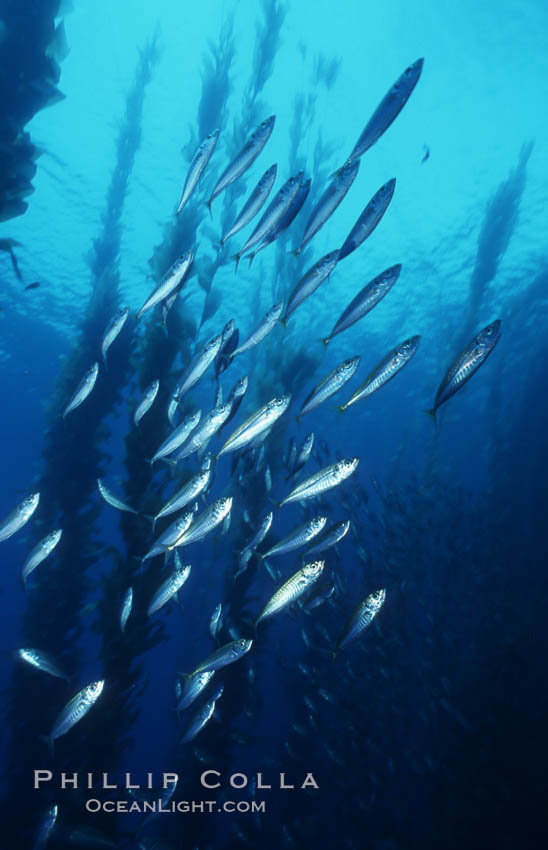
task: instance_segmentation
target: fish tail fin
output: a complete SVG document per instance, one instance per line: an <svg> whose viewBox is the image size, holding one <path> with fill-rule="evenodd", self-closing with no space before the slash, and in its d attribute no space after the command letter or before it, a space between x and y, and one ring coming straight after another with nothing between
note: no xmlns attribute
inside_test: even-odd
<svg viewBox="0 0 548 850"><path fill-rule="evenodd" d="M255 252L249 255L249 262L248 269L250 269L256 252Z"/></svg>
<svg viewBox="0 0 548 850"><path fill-rule="evenodd" d="M340 415L344 414L346 410L347 409L345 405L338 405L340 406L336 406L335 410L336 409Z"/></svg>
<svg viewBox="0 0 548 850"><path fill-rule="evenodd" d="M296 249L293 249L287 252L288 254L293 256L298 257L300 253L301 249L300 247Z"/></svg>
<svg viewBox="0 0 548 850"><path fill-rule="evenodd" d="M241 256L240 252L236 254L231 257L235 262L235 273L237 272L239 263Z"/></svg>
<svg viewBox="0 0 548 850"><path fill-rule="evenodd" d="M436 413L436 408L431 408L433 409L427 409L423 411L430 416L435 424L437 424Z"/></svg>
<svg viewBox="0 0 548 850"><path fill-rule="evenodd" d="M278 319L279 323L285 328L283 329L287 328L287 323L288 319L284 317L282 317Z"/></svg>
<svg viewBox="0 0 548 850"><path fill-rule="evenodd" d="M330 341L330 337L325 337L327 338L323 338L320 340L326 349Z"/></svg>
<svg viewBox="0 0 548 850"><path fill-rule="evenodd" d="M329 656L333 662L334 664L337 658L337 651L335 650L330 650L329 652Z"/></svg>
<svg viewBox="0 0 548 850"><path fill-rule="evenodd" d="M210 198L206 203L206 205L209 211L210 216L212 219L212 203L213 199L211 196Z"/></svg>

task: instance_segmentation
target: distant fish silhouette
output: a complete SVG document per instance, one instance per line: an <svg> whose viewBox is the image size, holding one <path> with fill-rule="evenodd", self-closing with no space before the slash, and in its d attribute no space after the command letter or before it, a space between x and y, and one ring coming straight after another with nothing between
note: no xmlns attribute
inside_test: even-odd
<svg viewBox="0 0 548 850"><path fill-rule="evenodd" d="M421 164L425 162L429 159L430 155L430 150L429 148L425 143L424 148L424 153L423 157L421 161Z"/></svg>
<svg viewBox="0 0 548 850"><path fill-rule="evenodd" d="M24 287L25 291L35 289L41 286L40 282L36 281Z"/></svg>

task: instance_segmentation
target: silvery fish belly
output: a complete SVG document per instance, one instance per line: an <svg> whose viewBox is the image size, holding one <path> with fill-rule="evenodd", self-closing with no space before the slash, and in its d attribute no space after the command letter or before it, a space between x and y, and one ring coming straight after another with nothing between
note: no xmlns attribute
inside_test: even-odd
<svg viewBox="0 0 548 850"><path fill-rule="evenodd" d="M158 379L156 379L148 386L144 393L143 399L138 404L134 412L133 419L134 424L138 425L141 420L151 407L158 393L160 383Z"/></svg>
<svg viewBox="0 0 548 850"><path fill-rule="evenodd" d="M263 407L258 410L241 425L236 430L226 442L218 453L218 457L228 452L234 451L250 443L256 438L271 427L288 408L292 397L288 395L273 399Z"/></svg>
<svg viewBox="0 0 548 850"><path fill-rule="evenodd" d="M425 59L421 58L406 69L391 87L374 112L360 136L347 161L349 163L360 157L380 138L393 122L405 105L419 80Z"/></svg>
<svg viewBox="0 0 548 850"><path fill-rule="evenodd" d="M397 375L400 370L404 367L417 352L420 342L420 336L416 335L404 341L389 352L373 370L345 404L340 407L341 412L345 410L350 406L360 400L371 395Z"/></svg>
<svg viewBox="0 0 548 850"><path fill-rule="evenodd" d="M201 707L190 723L187 729L181 738L181 743L185 743L194 740L212 716L215 708L215 700L210 700Z"/></svg>
<svg viewBox="0 0 548 850"><path fill-rule="evenodd" d="M63 672L54 660L48 654L38 650L29 648L18 649L16 655L18 659L37 669L47 673L55 677L64 679L68 681L69 677Z"/></svg>
<svg viewBox="0 0 548 850"><path fill-rule="evenodd" d="M194 510L190 509L177 519L163 532L143 558L143 562L155 556L165 554L168 549L184 534L191 524L194 518Z"/></svg>
<svg viewBox="0 0 548 850"><path fill-rule="evenodd" d="M98 490L106 503L119 510L124 512L128 512L133 514L137 514L137 511L114 496L104 484L101 479L97 479Z"/></svg>
<svg viewBox="0 0 548 850"><path fill-rule="evenodd" d="M160 518L180 510L204 492L211 480L211 468L209 467L205 470L200 472L194 476L181 488L172 497L154 517L155 521Z"/></svg>
<svg viewBox="0 0 548 850"><path fill-rule="evenodd" d="M300 244L294 253L298 255L336 210L346 195L355 179L359 168L359 161L358 160L345 166L336 174L314 208L309 218Z"/></svg>
<svg viewBox="0 0 548 850"><path fill-rule="evenodd" d="M219 405L212 409L193 432L174 459L178 462L204 447L223 425L230 415L231 409L231 402Z"/></svg>
<svg viewBox="0 0 548 850"><path fill-rule="evenodd" d="M359 463L359 458L352 458L348 459L344 459L321 470L303 482L291 491L289 495L282 500L280 507L285 504L297 501L301 501L319 496L328 490L338 485L348 478L356 469Z"/></svg>
<svg viewBox="0 0 548 850"><path fill-rule="evenodd" d="M259 344L274 328L277 322L280 318L284 308L284 302L282 301L273 305L267 313L259 326L252 333L245 342L236 349L232 355L233 358Z"/></svg>
<svg viewBox="0 0 548 850"><path fill-rule="evenodd" d="M500 338L501 332L501 320L497 319L479 332L453 362L449 368L437 392L433 409L429 412L434 415L438 408L456 393L476 372L494 349Z"/></svg>
<svg viewBox="0 0 548 850"><path fill-rule="evenodd" d="M49 534L35 546L24 563L22 569L22 578L24 583L33 570L41 563L45 560L57 545L61 538L62 534L62 530L58 529Z"/></svg>
<svg viewBox="0 0 548 850"><path fill-rule="evenodd" d="M298 415L299 418L309 412L316 408L341 389L354 375L360 363L360 356L355 356L344 361L329 373L323 381L315 387L305 400Z"/></svg>
<svg viewBox="0 0 548 850"><path fill-rule="evenodd" d="M221 498L215 502L193 521L186 531L177 538L174 543L166 547L170 550L176 547L196 542L202 539L215 529L229 515L232 505L232 498Z"/></svg>
<svg viewBox="0 0 548 850"><path fill-rule="evenodd" d="M219 334L208 342L202 350L198 352L191 362L179 384L173 394L179 399L199 381L216 357L222 344L222 334Z"/></svg>
<svg viewBox="0 0 548 850"><path fill-rule="evenodd" d="M380 589L367 596L365 600L361 603L350 617L340 638L337 645L337 650L342 648L355 639L368 627L383 605L386 597L386 589Z"/></svg>
<svg viewBox="0 0 548 850"><path fill-rule="evenodd" d="M343 312L330 333L323 341L326 346L334 336L348 329L374 308L387 294L398 279L401 269L400 263L385 270L366 285L354 298Z"/></svg>
<svg viewBox="0 0 548 850"><path fill-rule="evenodd" d="M202 672L216 671L235 662L244 656L252 647L253 641L248 639L236 639L224 645L210 655L195 669L191 675L195 675Z"/></svg>
<svg viewBox="0 0 548 850"><path fill-rule="evenodd" d="M99 370L99 366L96 361L88 370L80 382L76 390L65 409L62 416L64 417L82 404L92 391L96 382Z"/></svg>
<svg viewBox="0 0 548 850"><path fill-rule="evenodd" d="M180 589L189 577L191 569L191 565L185 565L184 567L176 568L170 576L163 582L154 595L147 609L147 616L150 616L162 608Z"/></svg>
<svg viewBox="0 0 548 850"><path fill-rule="evenodd" d="M329 528L313 542L312 546L307 548L306 555L317 554L338 544L346 535L350 527L350 520L346 520L335 524Z"/></svg>
<svg viewBox="0 0 548 850"><path fill-rule="evenodd" d="M313 518L292 532L264 553L264 558L287 553L307 544L322 531L328 518L322 516Z"/></svg>
<svg viewBox="0 0 548 850"><path fill-rule="evenodd" d="M262 207L266 201L269 195L275 180L277 172L277 166L273 165L265 172L252 192L250 196L244 205L234 224L221 240L221 247L230 238L246 226L252 220Z"/></svg>
<svg viewBox="0 0 548 850"><path fill-rule="evenodd" d="M201 411L199 410L187 416L181 424L172 431L172 432L160 446L151 459L151 464L162 458L166 457L178 449L187 439L191 433L197 426L201 418Z"/></svg>
<svg viewBox="0 0 548 850"><path fill-rule="evenodd" d="M193 703L207 685L213 676L215 671L211 670L206 672L196 673L184 677L182 685L182 689L177 702L177 710L183 710Z"/></svg>
<svg viewBox="0 0 548 850"><path fill-rule="evenodd" d="M121 331L125 324L129 315L129 308L125 307L118 312L113 318L107 327L104 333L101 344L101 352L103 360L106 363L107 352Z"/></svg>
<svg viewBox="0 0 548 850"><path fill-rule="evenodd" d="M257 245L271 233L290 206L298 191L302 180L303 172L301 171L296 175L289 178L279 191L267 208L253 232L236 256L237 264L240 257Z"/></svg>
<svg viewBox="0 0 548 850"><path fill-rule="evenodd" d="M324 281L329 278L337 263L340 251L336 250L328 253L315 263L303 276L298 282L289 297L283 322L287 322L289 317L309 296L313 294Z"/></svg>
<svg viewBox="0 0 548 850"><path fill-rule="evenodd" d="M260 124L243 147L222 173L215 186L207 203L210 210L213 200L230 185L238 179L245 171L249 169L262 151L272 132L276 120L274 115L272 115Z"/></svg>
<svg viewBox="0 0 548 850"><path fill-rule="evenodd" d="M342 246L339 253L339 262L358 248L371 234L374 231L384 215L392 199L395 190L396 180L392 179L381 187L369 202L364 209Z"/></svg>
<svg viewBox="0 0 548 850"><path fill-rule="evenodd" d="M249 551L255 549L265 538L271 527L273 519L273 512L271 511L265 516L252 539L246 545L242 551Z"/></svg>
<svg viewBox="0 0 548 850"><path fill-rule="evenodd" d="M36 493L23 500L19 506L0 523L0 541L6 540L23 527L28 521L38 506L40 497L40 493Z"/></svg>
<svg viewBox="0 0 548 850"><path fill-rule="evenodd" d="M125 630L128 619L131 613L133 602L133 591L132 587L129 587L126 592L123 599L121 608L120 613L120 627L122 632L126 631Z"/></svg>
<svg viewBox="0 0 548 850"><path fill-rule="evenodd" d="M90 684L77 693L66 705L58 716L55 722L49 737L53 741L65 734L78 722L84 717L100 696L103 690L104 684L104 680L100 680Z"/></svg>
<svg viewBox="0 0 548 850"><path fill-rule="evenodd" d="M176 260L165 275L162 280L142 306L137 315L137 319L160 303L170 295L183 281L192 266L194 259L194 255L192 251L187 251Z"/></svg>
<svg viewBox="0 0 548 850"><path fill-rule="evenodd" d="M188 171L180 201L176 211L176 215L180 213L192 195L215 149L220 132L217 128L210 134L206 138L200 145L195 153Z"/></svg>
<svg viewBox="0 0 548 850"><path fill-rule="evenodd" d="M296 572L289 580L285 582L279 590L272 596L255 622L255 627L261 621L273 615L294 602L316 582L322 573L325 565L325 561L316 561L307 564Z"/></svg>

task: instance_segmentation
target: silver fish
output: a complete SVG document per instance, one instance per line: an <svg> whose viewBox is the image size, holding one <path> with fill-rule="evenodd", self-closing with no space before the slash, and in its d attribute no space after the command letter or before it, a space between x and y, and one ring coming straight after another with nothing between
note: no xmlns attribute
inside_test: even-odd
<svg viewBox="0 0 548 850"><path fill-rule="evenodd" d="M179 743L186 743L194 740L210 719L212 717L215 707L215 700L210 700L203 705L192 719L187 729L181 738Z"/></svg>
<svg viewBox="0 0 548 850"><path fill-rule="evenodd" d="M292 490L290 494L281 501L280 508L285 504L297 501L301 501L321 495L328 490L338 485L348 478L356 469L359 462L359 458L351 458L349 459L343 459L319 471Z"/></svg>
<svg viewBox="0 0 548 850"><path fill-rule="evenodd" d="M308 521L293 531L273 546L260 557L265 558L288 553L305 545L317 536L323 529L327 521L327 517L319 516Z"/></svg>
<svg viewBox="0 0 548 850"><path fill-rule="evenodd" d="M176 426L176 421L175 417L177 410L179 406L179 402L178 398L173 395L169 397L167 411L167 415L168 421L173 428L177 427Z"/></svg>
<svg viewBox="0 0 548 850"><path fill-rule="evenodd" d="M316 540L312 546L307 549L306 555L317 554L325 550L334 546L344 538L350 527L350 520L337 522L329 528Z"/></svg>
<svg viewBox="0 0 548 850"><path fill-rule="evenodd" d="M282 321L285 326L289 317L309 296L313 294L324 281L329 278L335 267L339 258L339 251L335 250L328 253L319 260L303 275L294 288L289 298L284 317Z"/></svg>
<svg viewBox="0 0 548 850"><path fill-rule="evenodd" d="M231 510L233 499L224 497L213 503L193 521L186 531L179 536L172 544L166 548L170 551L176 547L196 542L202 539L224 521Z"/></svg>
<svg viewBox="0 0 548 850"><path fill-rule="evenodd" d="M232 226L225 235L221 238L221 247L234 235L242 229L255 217L266 201L269 195L275 180L277 172L277 166L275 163L265 172L252 192Z"/></svg>
<svg viewBox="0 0 548 850"><path fill-rule="evenodd" d="M228 402L214 407L202 420L200 424L194 430L175 457L175 461L178 462L205 447L209 441L222 426L229 416L231 409L231 404Z"/></svg>
<svg viewBox="0 0 548 850"><path fill-rule="evenodd" d="M62 534L62 530L58 529L50 533L37 544L33 548L22 566L22 579L24 586L28 577L34 569L48 557L60 541Z"/></svg>
<svg viewBox="0 0 548 850"><path fill-rule="evenodd" d="M348 192L357 175L359 167L359 160L348 164L335 174L333 179L312 210L299 246L294 252L297 256L333 214Z"/></svg>
<svg viewBox="0 0 548 850"><path fill-rule="evenodd" d="M348 407L360 400L371 395L393 378L405 366L418 350L420 342L420 336L416 335L399 344L387 354L369 374L365 380L356 390L349 400L338 408L341 412L345 411Z"/></svg>
<svg viewBox="0 0 548 850"><path fill-rule="evenodd" d="M231 406L230 414L222 427L225 427L235 416L242 402L248 387L248 377L246 376L238 380L229 394L227 401Z"/></svg>
<svg viewBox="0 0 548 850"><path fill-rule="evenodd" d="M138 516L138 512L120 500L111 493L103 483L101 479L97 479L97 484L100 494L107 503L120 511L132 513Z"/></svg>
<svg viewBox="0 0 548 850"><path fill-rule="evenodd" d="M158 555L165 554L167 549L189 528L194 518L194 508L192 508L178 518L163 532L143 558L143 562Z"/></svg>
<svg viewBox="0 0 548 850"><path fill-rule="evenodd" d="M176 567L170 575L160 586L153 596L151 601L147 609L147 616L150 616L159 610L177 593L189 577L191 569L190 564L183 567Z"/></svg>
<svg viewBox="0 0 548 850"><path fill-rule="evenodd" d="M295 475L305 466L311 454L314 443L314 432L311 432L305 439L301 448L296 455L294 462L289 475L286 478L286 480Z"/></svg>
<svg viewBox="0 0 548 850"><path fill-rule="evenodd" d="M25 648L16 650L16 658L34 667L55 677L64 679L70 681L69 677L62 671L54 660L47 654L36 649Z"/></svg>
<svg viewBox="0 0 548 850"><path fill-rule="evenodd" d="M81 690L69 701L56 718L49 739L52 742L65 734L78 722L85 716L98 699L103 691L104 685L104 680L99 680L88 685Z"/></svg>
<svg viewBox="0 0 548 850"><path fill-rule="evenodd" d="M183 684L180 696L177 703L177 711L183 710L189 706L200 695L214 675L214 671L207 671L209 672L195 673L184 676Z"/></svg>
<svg viewBox="0 0 548 850"><path fill-rule="evenodd" d="M155 400L158 392L160 383L158 379L155 379L146 389L143 398L138 404L133 415L133 421L136 426L151 407Z"/></svg>
<svg viewBox="0 0 548 850"><path fill-rule="evenodd" d="M120 614L120 623L121 631L125 633L125 628L129 617L131 613L133 602L133 591L132 587L129 587L124 595L121 607Z"/></svg>
<svg viewBox="0 0 548 850"><path fill-rule="evenodd" d="M349 255L361 245L372 233L380 222L386 211L392 199L395 190L396 180L393 178L381 187L368 203L364 209L347 237L340 250L339 255L339 262Z"/></svg>
<svg viewBox="0 0 548 850"><path fill-rule="evenodd" d="M191 675L195 675L203 672L216 671L242 658L252 647L253 641L249 639L244 639L238 638L224 645L215 651L202 662L198 666Z"/></svg>
<svg viewBox="0 0 548 850"><path fill-rule="evenodd" d="M271 527L273 519L273 512L269 512L262 521L257 531L251 540L246 545L242 551L242 553L253 550L258 546L259 546L266 536Z"/></svg>
<svg viewBox="0 0 548 850"><path fill-rule="evenodd" d="M456 393L472 376L486 360L497 344L501 334L501 320L497 319L479 332L455 359L447 371L437 391L433 408L427 411L434 419L438 408Z"/></svg>
<svg viewBox="0 0 548 850"><path fill-rule="evenodd" d="M258 617L255 622L255 628L263 620L282 610L293 603L317 581L323 571L325 563L324 561L315 561L305 565L300 569L277 590L267 603Z"/></svg>
<svg viewBox="0 0 548 850"><path fill-rule="evenodd" d="M168 501L153 518L154 523L161 518L182 509L207 489L211 479L211 463L208 469L202 470L185 483Z"/></svg>
<svg viewBox="0 0 548 850"><path fill-rule="evenodd" d="M349 619L338 642L333 657L342 648L355 639L368 627L384 603L386 596L386 589L381 589L368 595L364 601L358 606Z"/></svg>
<svg viewBox="0 0 548 850"><path fill-rule="evenodd" d="M290 177L282 186L269 205L253 231L241 249L234 257L237 269L240 258L254 247L260 244L277 225L280 221L292 203L299 190L303 176L303 172L301 170L297 175Z"/></svg>
<svg viewBox="0 0 548 850"><path fill-rule="evenodd" d="M332 338L350 327L373 309L387 294L398 279L401 269L401 264L397 264L385 270L366 285L354 298L338 319L328 337L323 339L324 346L328 344Z"/></svg>
<svg viewBox="0 0 548 850"><path fill-rule="evenodd" d="M76 390L70 400L63 413L63 418L69 413L81 405L90 394L93 389L98 376L99 366L96 361L86 372L78 385Z"/></svg>
<svg viewBox="0 0 548 850"><path fill-rule="evenodd" d="M360 356L355 356L344 361L332 370L311 392L305 400L297 417L298 419L319 406L337 392L353 377L360 363Z"/></svg>
<svg viewBox="0 0 548 850"><path fill-rule="evenodd" d="M220 334L208 341L207 343L195 356L190 363L175 391L174 395L179 399L197 383L217 356L222 343L222 335Z"/></svg>
<svg viewBox="0 0 548 850"><path fill-rule="evenodd" d="M167 297L161 302L161 328L168 337L167 320L169 313L171 310L180 293L182 286L179 286Z"/></svg>
<svg viewBox="0 0 548 850"><path fill-rule="evenodd" d="M215 186L207 203L210 213L213 200L230 185L238 179L253 163L259 155L266 144L272 132L275 122L275 116L273 115L260 124L243 147L222 173Z"/></svg>
<svg viewBox="0 0 548 850"><path fill-rule="evenodd" d="M209 631L212 638L216 640L217 633L220 626L222 610L222 603L219 603L215 608L210 618L209 625Z"/></svg>
<svg viewBox="0 0 548 850"><path fill-rule="evenodd" d="M175 214L179 214L192 195L215 149L220 132L217 128L210 134L206 138L199 146L194 155L187 174L181 198Z"/></svg>
<svg viewBox="0 0 548 850"><path fill-rule="evenodd" d="M257 411L243 423L236 430L229 438L222 447L217 456L218 457L226 453L239 449L253 441L260 435L271 427L288 408L291 400L291 396L287 395L273 399Z"/></svg>
<svg viewBox="0 0 548 850"><path fill-rule="evenodd" d="M110 321L104 333L101 344L101 352L103 360L106 366L107 358L107 354L108 350L123 328L129 315L129 307L124 307Z"/></svg>
<svg viewBox="0 0 548 850"><path fill-rule="evenodd" d="M201 418L201 411L199 410L187 415L183 421L162 443L149 462L152 464L158 460L168 456L175 451L187 440L189 436L199 423Z"/></svg>
<svg viewBox="0 0 548 850"><path fill-rule="evenodd" d="M54 805L47 810L42 818L37 831L35 842L33 846L33 850L44 850L54 830L58 814L58 805Z"/></svg>
<svg viewBox="0 0 548 850"><path fill-rule="evenodd" d="M420 58L406 69L390 89L380 103L362 132L343 168L363 155L370 147L376 143L393 122L403 108L414 89L421 75L424 59Z"/></svg>
<svg viewBox="0 0 548 850"><path fill-rule="evenodd" d="M222 333L222 340L220 348L215 360L215 375L217 379L221 373L225 371L229 366L232 353L238 344L239 338L239 331L236 329L234 320L230 320L225 326Z"/></svg>
<svg viewBox="0 0 548 850"><path fill-rule="evenodd" d="M5 518L0 524L0 542L9 538L24 526L29 520L39 504L40 494L36 493L25 498L18 507Z"/></svg>
<svg viewBox="0 0 548 850"><path fill-rule="evenodd" d="M273 330L281 316L284 308L284 302L282 301L273 305L267 312L264 318L257 327L250 335L232 354L232 358L252 348L261 342Z"/></svg>
<svg viewBox="0 0 548 850"><path fill-rule="evenodd" d="M311 184L311 180L309 177L306 181L302 182L300 188L286 211L272 231L269 232L253 252L248 255L250 262L250 266L255 255L272 243L287 230L301 209L309 194Z"/></svg>
<svg viewBox="0 0 548 850"><path fill-rule="evenodd" d="M180 256L172 265L165 275L160 283L146 300L137 315L137 319L150 310L170 295L176 288L180 286L191 267L194 259L194 253L190 250Z"/></svg>

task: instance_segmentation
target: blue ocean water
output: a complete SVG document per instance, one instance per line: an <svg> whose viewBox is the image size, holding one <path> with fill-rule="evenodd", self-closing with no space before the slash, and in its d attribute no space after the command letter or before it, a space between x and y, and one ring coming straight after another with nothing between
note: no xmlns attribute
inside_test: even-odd
<svg viewBox="0 0 548 850"><path fill-rule="evenodd" d="M2 542L1 634L3 847L33 847L47 811L59 807L47 847L235 848L542 848L546 843L545 541L547 408L543 398L546 309L546 101L548 9L541 3L357 3L215 2L201 4L75 1L72 10L55 0L0 5L0 70L5 103L2 132L0 345L2 416L0 518L6 517L31 493L40 492L40 504L26 526ZM233 318L242 343L275 301L287 301L299 279L318 259L341 245L372 195L394 177L395 195L378 227L289 318L253 349L237 356L216 383L212 366L184 398L178 417L199 408L203 416L246 375L250 384L235 419L206 448L215 456L236 427L272 398L291 393L292 404L263 443L212 460L213 480L198 510L225 496L233 499L229 522L179 552L192 571L178 598L147 618L151 597L173 566L141 559L174 516L152 527L149 519L201 464L196 454L175 467L147 462L170 431L166 404L191 358ZM351 523L345 539L319 556L326 561L319 587L332 594L316 607L298 603L252 629L269 596L302 566L304 549L242 565L241 552L270 510L274 523L259 553L314 516ZM218 244L263 172L277 162L275 192L301 168L312 185L304 208L281 237L235 271L233 259L258 219L220 249ZM298 257L293 256L313 208L391 85L418 57L425 57L420 80L397 119L361 157L359 172L343 202ZM143 825L143 815L87 811L86 801L132 801L128 790L100 788L104 772L122 787L126 772L143 785L149 772L156 800L164 771L179 774L172 801L215 800L214 812L162 814ZM501 318L502 338L476 375L439 409L435 424L427 414L448 367L479 330ZM250 653L218 673L193 706L176 713L176 684L217 647L239 637L254 639ZM365 283L394 263L403 264L399 280L374 310L324 347L321 341ZM337 409L395 345L418 333L419 351L393 380L340 415ZM274 113L276 128L257 159L207 210L206 202L221 173L262 120ZM192 248L195 265L162 329L160 308L135 316L176 257ZM330 464L359 457L356 473L319 498L275 507L296 485ZM338 394L297 422L295 416L310 391L343 360L360 355L359 372ZM96 705L50 749L45 740L65 703L96 679L106 682ZM386 601L367 630L330 659L351 613L369 594L386 588ZM179 217L175 213L192 156L205 137L218 127L220 140L193 196ZM24 646L48 652L70 677L69 683L14 661L12 651ZM22 588L21 567L33 546L55 528L64 529L59 545ZM212 717L191 743L179 740L220 680L225 685ZM80 408L61 416L86 368L100 362L98 382ZM109 320L125 304L131 315L102 364L99 344ZM135 406L153 379L161 381L158 397L138 429L131 422ZM291 478L291 444L299 448L312 431L315 445L303 470ZM104 503L96 479L140 513L135 516ZM122 634L119 611L129 585L134 607ZM221 772L222 789L205 789L200 778L207 769ZM79 773L79 789L59 788L60 773ZM213 638L208 622L218 602L223 605L219 633ZM33 789L34 770L51 770L51 781ZM249 777L243 790L229 786L235 772ZM241 812L223 811L226 801L240 803ZM319 787L300 789L308 773ZM273 789L256 788L257 773Z"/></svg>

